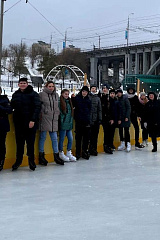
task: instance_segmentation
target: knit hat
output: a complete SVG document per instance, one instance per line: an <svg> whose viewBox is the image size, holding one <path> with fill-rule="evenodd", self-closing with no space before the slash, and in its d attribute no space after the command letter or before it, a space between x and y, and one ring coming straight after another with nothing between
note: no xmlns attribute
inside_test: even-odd
<svg viewBox="0 0 160 240"><path fill-rule="evenodd" d="M102 89L105 88L109 89L109 88L108 84L103 84Z"/></svg>
<svg viewBox="0 0 160 240"><path fill-rule="evenodd" d="M118 89L117 88L116 93L121 92L119 93L123 93L122 89Z"/></svg>
<svg viewBox="0 0 160 240"><path fill-rule="evenodd" d="M110 89L109 92L109 94L113 92L115 93L115 89Z"/></svg>
<svg viewBox="0 0 160 240"><path fill-rule="evenodd" d="M132 87L128 87L127 89L127 93L130 94L131 94L129 91L131 88L133 91L132 95L133 94L135 94L135 89Z"/></svg>
<svg viewBox="0 0 160 240"><path fill-rule="evenodd" d="M82 91L80 92L85 91L89 92L89 88L87 86L83 86L81 90Z"/></svg>
<svg viewBox="0 0 160 240"><path fill-rule="evenodd" d="M146 96L146 93L145 92L141 92L139 96L141 97L142 96Z"/></svg>

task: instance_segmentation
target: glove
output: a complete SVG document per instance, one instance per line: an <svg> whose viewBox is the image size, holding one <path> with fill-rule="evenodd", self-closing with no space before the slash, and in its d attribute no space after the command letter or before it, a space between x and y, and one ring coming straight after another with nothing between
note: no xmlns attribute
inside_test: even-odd
<svg viewBox="0 0 160 240"><path fill-rule="evenodd" d="M147 122L144 122L144 127L147 128Z"/></svg>

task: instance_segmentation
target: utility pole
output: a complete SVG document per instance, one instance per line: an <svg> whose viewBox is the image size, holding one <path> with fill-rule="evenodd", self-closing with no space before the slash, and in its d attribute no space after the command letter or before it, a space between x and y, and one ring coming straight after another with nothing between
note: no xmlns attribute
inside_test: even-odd
<svg viewBox="0 0 160 240"><path fill-rule="evenodd" d="M100 48L100 42L101 40L99 35L99 50Z"/></svg>
<svg viewBox="0 0 160 240"><path fill-rule="evenodd" d="M0 16L0 84L1 82L1 78L2 64L1 65L2 59L2 46L3 32L3 21L4 7L4 1L7 1L5 0L0 0L1 5Z"/></svg>
<svg viewBox="0 0 160 240"><path fill-rule="evenodd" d="M126 34L125 38L127 39L127 68L125 72L126 72L126 75L128 73L129 75L129 64L130 66L129 57L129 37L130 23L130 15L133 15L135 13L130 13L128 16L127 28L126 29Z"/></svg>

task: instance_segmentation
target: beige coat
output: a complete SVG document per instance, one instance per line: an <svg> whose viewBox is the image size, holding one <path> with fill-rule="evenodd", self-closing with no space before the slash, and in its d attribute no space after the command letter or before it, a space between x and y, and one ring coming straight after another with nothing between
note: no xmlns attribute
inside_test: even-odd
<svg viewBox="0 0 160 240"><path fill-rule="evenodd" d="M51 132L58 131L58 120L60 112L59 110L58 103L58 94L56 93L56 89L52 92L47 88L45 87L43 91L39 94L42 105L40 117L39 130L42 131L49 131Z"/></svg>

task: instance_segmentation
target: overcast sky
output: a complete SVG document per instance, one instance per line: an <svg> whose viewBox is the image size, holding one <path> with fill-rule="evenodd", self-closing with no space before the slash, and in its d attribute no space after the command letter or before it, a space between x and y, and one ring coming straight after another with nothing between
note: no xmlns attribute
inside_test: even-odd
<svg viewBox="0 0 160 240"><path fill-rule="evenodd" d="M51 42L56 51L61 50L64 39L65 32L67 29L67 45L73 44L75 46L84 49L88 49L93 47L94 44L97 48L99 45L99 37L100 39L100 46L104 47L112 45L126 44L125 35L125 30L127 26L128 15L130 20L129 43L135 42L155 40L160 39L160 4L159 0L154 0L150 1L144 0L75 0L30 0L26 5L26 0L8 0L3 4L5 5L4 10L4 20L3 45L6 46L12 43L16 43L25 42L28 46L39 40L47 42ZM12 8L11 7L18 2L20 2ZM45 20L42 15L46 18Z"/></svg>

